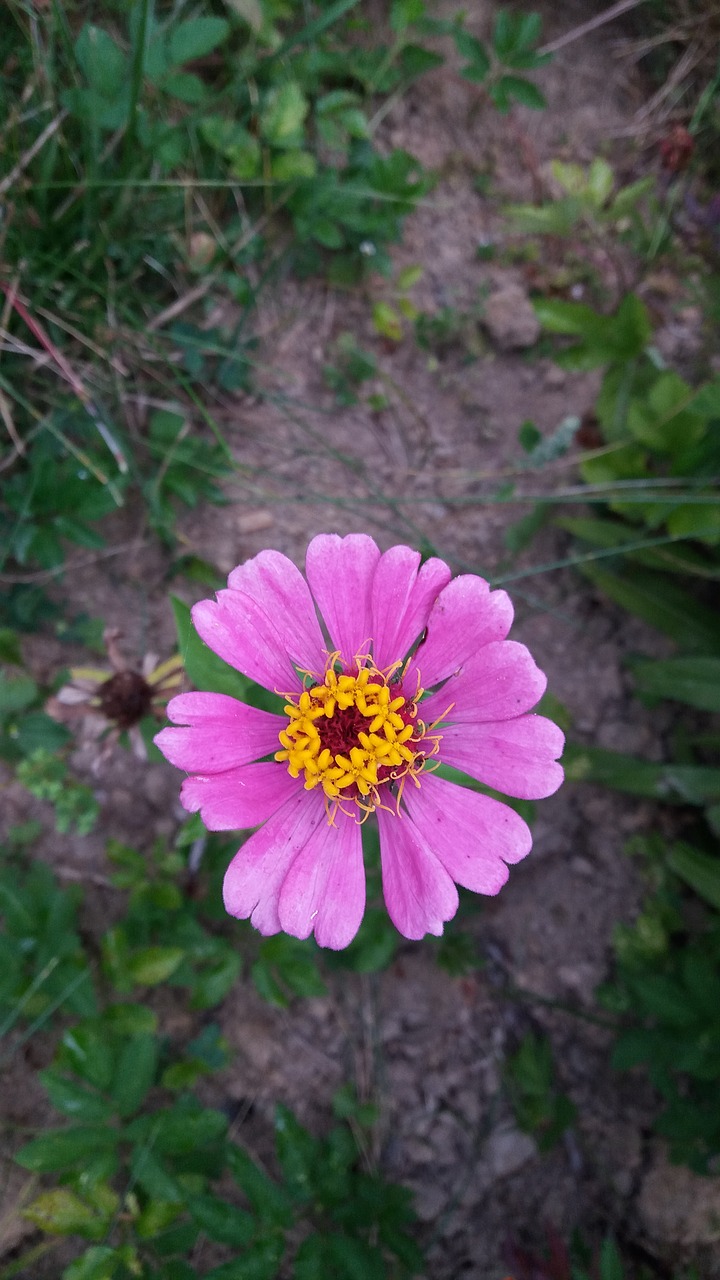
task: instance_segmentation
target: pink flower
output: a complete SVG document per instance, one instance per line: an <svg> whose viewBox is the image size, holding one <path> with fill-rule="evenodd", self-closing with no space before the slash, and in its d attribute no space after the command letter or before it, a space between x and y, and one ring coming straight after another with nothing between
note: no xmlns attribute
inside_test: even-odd
<svg viewBox="0 0 720 1280"><path fill-rule="evenodd" d="M412 939L439 933L458 908L457 884L481 894L496 894L508 878L507 864L521 860L531 849L531 833L519 814L499 801L435 775L437 762L453 766L489 787L525 800L547 797L561 785L563 734L551 720L528 713L544 692L546 680L523 645L506 639L514 615L509 597L472 574L452 579L448 565L399 545L382 554L368 535L320 535L307 547L306 579L287 557L268 549L231 572L227 590L193 607L193 622L202 639L221 658L259 684L286 697L284 715L271 714L217 693L193 692L174 697L167 710L176 727L165 728L155 740L170 762L190 773L180 792L183 805L216 831L258 827L230 862L223 887L228 913L247 919L264 935L283 931L337 950L348 946L360 926L366 902L360 826L370 814L378 821L384 894L389 914L399 932Z"/></svg>

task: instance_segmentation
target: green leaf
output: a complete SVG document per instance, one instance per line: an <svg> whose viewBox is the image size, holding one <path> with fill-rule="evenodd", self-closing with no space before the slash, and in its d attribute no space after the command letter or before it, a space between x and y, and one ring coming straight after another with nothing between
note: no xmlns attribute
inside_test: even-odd
<svg viewBox="0 0 720 1280"><path fill-rule="evenodd" d="M133 1177L151 1198L174 1204L185 1204L186 1195L178 1183L167 1171L152 1151L145 1147L137 1147L133 1152L130 1163Z"/></svg>
<svg viewBox="0 0 720 1280"><path fill-rule="evenodd" d="M317 171L317 162L314 156L307 150L291 149L280 153L272 158L271 169L271 175L274 180L280 182L290 182L314 178ZM316 238L322 243L326 243L316 232Z"/></svg>
<svg viewBox="0 0 720 1280"><path fill-rule="evenodd" d="M587 189L592 198L594 205L599 209L606 203L612 191L614 183L614 174L610 165L600 157L596 157L591 163L587 176Z"/></svg>
<svg viewBox="0 0 720 1280"><path fill-rule="evenodd" d="M593 564L586 564L579 567L582 573L615 602L673 639L685 649L693 648L711 652L720 648L720 621L715 611L695 600L692 595L676 585L667 575L644 571L634 570L632 574L612 573Z"/></svg>
<svg viewBox="0 0 720 1280"><path fill-rule="evenodd" d="M127 964L128 975L132 982L139 985L153 986L165 981L172 975L185 958L185 949L178 947L149 946L138 950L129 957Z"/></svg>
<svg viewBox="0 0 720 1280"><path fill-rule="evenodd" d="M684 842L677 842L669 852L666 860L671 869L702 898L720 912L720 857L711 855L698 850Z"/></svg>
<svg viewBox="0 0 720 1280"><path fill-rule="evenodd" d="M24 709L33 703L38 695L38 687L30 677L23 673L15 675L8 675L0 670L0 717L15 713Z"/></svg>
<svg viewBox="0 0 720 1280"><path fill-rule="evenodd" d="M563 759L567 780L584 781L609 787L631 794L660 800L666 803L702 805L720 799L720 771L709 766L659 764L597 747L582 747L569 742L566 747Z"/></svg>
<svg viewBox="0 0 720 1280"><path fill-rule="evenodd" d="M288 1228L293 1222L292 1202L287 1192L262 1170L257 1165L243 1148L234 1143L228 1143L226 1147L227 1166L232 1176L247 1197L254 1211L262 1221L279 1227Z"/></svg>
<svg viewBox="0 0 720 1280"><path fill-rule="evenodd" d="M125 1260L125 1250L117 1250L108 1246L98 1245L90 1248L79 1258L69 1265L62 1273L62 1280L112 1280L116 1273L118 1268Z"/></svg>
<svg viewBox="0 0 720 1280"><path fill-rule="evenodd" d="M169 60L174 67L203 57L225 42L229 34L230 28L229 23L223 19L209 16L190 19L178 23L171 33L169 43Z"/></svg>
<svg viewBox="0 0 720 1280"><path fill-rule="evenodd" d="M99 1213L68 1188L57 1188L41 1194L28 1206L22 1210L22 1216L35 1224L42 1230L52 1234L67 1235L77 1234L90 1239L99 1239L106 1233L108 1226L108 1215Z"/></svg>
<svg viewBox="0 0 720 1280"><path fill-rule="evenodd" d="M335 1280L386 1280L386 1270L380 1251L362 1240L343 1235L315 1233L307 1237L299 1247L295 1262L294 1280L326 1280L330 1275Z"/></svg>
<svg viewBox="0 0 720 1280"><path fill-rule="evenodd" d="M505 102L509 99L514 99L521 105L534 110L543 110L547 105L547 100L540 90L530 81L523 77L505 74L489 92L500 109L505 109Z"/></svg>
<svg viewBox="0 0 720 1280"><path fill-rule="evenodd" d="M464 78L474 83L483 83L489 72L491 64L490 59L484 44L459 27L454 33L455 42L459 53L468 60L469 64L460 70Z"/></svg>
<svg viewBox="0 0 720 1280"><path fill-rule="evenodd" d="M120 1135L113 1129L103 1126L79 1126L65 1129L49 1130L40 1137L23 1146L14 1158L21 1166L34 1172L50 1172L71 1168L96 1154L98 1150L106 1151L115 1147Z"/></svg>
<svg viewBox="0 0 720 1280"><path fill-rule="evenodd" d="M652 697L667 698L710 712L720 712L720 657L680 657L671 659L654 661L636 658L630 665L639 691Z"/></svg>
<svg viewBox="0 0 720 1280"><path fill-rule="evenodd" d="M255 1222L251 1215L236 1205L223 1200L216 1196L207 1194L194 1196L189 1205L191 1216L198 1225L212 1239L236 1249L242 1249L249 1243L255 1231Z"/></svg>
<svg viewBox="0 0 720 1280"><path fill-rule="evenodd" d="M75 56L91 88L106 100L113 101L124 87L128 75L127 60L110 35L102 28L85 23L74 46Z"/></svg>
<svg viewBox="0 0 720 1280"><path fill-rule="evenodd" d="M203 81L197 76L191 73L173 73L164 77L161 83L162 90L170 96L189 105L199 105L207 101L209 97L209 93Z"/></svg>
<svg viewBox="0 0 720 1280"><path fill-rule="evenodd" d="M123 1118L127 1118L139 1109L154 1081L159 1057L159 1042L153 1035L137 1035L125 1043L119 1056L111 1091L118 1113Z"/></svg>
<svg viewBox="0 0 720 1280"><path fill-rule="evenodd" d="M0 662L7 663L13 665L22 666L22 655L18 635L16 631L8 627L0 627Z"/></svg>
<svg viewBox="0 0 720 1280"><path fill-rule="evenodd" d="M204 1280L275 1280L285 1251L284 1240L274 1237L259 1240L243 1252L242 1256L230 1262L224 1263L205 1274Z"/></svg>
<svg viewBox="0 0 720 1280"><path fill-rule="evenodd" d="M198 689L223 693L247 701L247 692L251 682L219 657L201 640L192 623L189 607L177 597L170 596L178 634L178 647L189 679Z"/></svg>
<svg viewBox="0 0 720 1280"><path fill-rule="evenodd" d="M59 1067L74 1072L100 1090L108 1089L113 1076L114 1064L113 1046L104 1027L98 1022L87 1022L71 1028L64 1032L57 1059Z"/></svg>
<svg viewBox="0 0 720 1280"><path fill-rule="evenodd" d="M304 121L310 106L299 84L294 81L289 81L271 90L266 95L260 115L260 128L262 136L270 145L281 148L296 148L302 145L304 137Z"/></svg>
<svg viewBox="0 0 720 1280"><path fill-rule="evenodd" d="M106 1099L89 1090L79 1083L64 1076L53 1068L40 1073L40 1078L54 1107L69 1117L83 1121L101 1121L110 1119L113 1114L113 1109Z"/></svg>

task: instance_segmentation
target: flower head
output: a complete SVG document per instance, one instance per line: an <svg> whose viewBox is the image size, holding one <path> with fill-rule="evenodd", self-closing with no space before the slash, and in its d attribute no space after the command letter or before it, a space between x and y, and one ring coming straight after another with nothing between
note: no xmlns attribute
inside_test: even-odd
<svg viewBox="0 0 720 1280"><path fill-rule="evenodd" d="M230 573L227 590L193 607L193 622L204 642L229 664L286 700L282 716L261 710L220 693L181 693L167 707L174 726L161 731L155 742L171 762L189 773L180 795L186 810L199 812L211 831L259 827L238 851L225 874L224 897L229 914L250 920L264 935L283 931L338 950L348 945L360 926L366 902L361 829L368 817L378 822L384 895L391 920L406 938L439 933L458 908L457 884L483 894L496 894L508 878L507 866L529 853L532 836L519 814L496 799L439 776L437 765L448 765L490 788L531 800L552 794L562 782L562 733L549 719L528 713L544 692L546 681L525 646L506 639L514 615L509 597L472 574L452 579L448 565L399 545L382 554L369 536L320 535L307 548L306 579L287 557L266 550Z"/></svg>
<svg viewBox="0 0 720 1280"><path fill-rule="evenodd" d="M109 668L70 668L70 682L60 688L47 707L50 714L61 720L71 718L79 713L89 718L92 737L103 735L103 750L98 758L100 764L123 732L127 732L134 753L142 760L148 757L139 725L145 717L152 715L162 719L168 699L182 683L184 674L182 661L178 654L159 664L156 655L149 653L142 659L141 671L129 666L122 654L119 644L121 633L117 628L106 628L103 635L109 662Z"/></svg>

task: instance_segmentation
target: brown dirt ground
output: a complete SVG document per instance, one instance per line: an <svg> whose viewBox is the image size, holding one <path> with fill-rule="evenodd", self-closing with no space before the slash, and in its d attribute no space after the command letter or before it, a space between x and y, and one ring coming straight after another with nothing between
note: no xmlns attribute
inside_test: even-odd
<svg viewBox="0 0 720 1280"><path fill-rule="evenodd" d="M392 968L378 978L339 977L327 996L280 1011L263 1003L250 985L239 985L218 1014L236 1058L217 1086L223 1099L253 1104L240 1136L268 1157L273 1106L283 1100L318 1132L328 1123L332 1091L349 1077L382 1108L374 1155L387 1176L414 1188L430 1280L496 1280L506 1273L508 1238L542 1249L547 1223L567 1236L577 1226L588 1236L607 1223L663 1273L695 1254L704 1277L717 1276L719 1184L672 1170L648 1135L653 1103L639 1080L610 1073L608 1032L583 1017L609 967L613 924L633 917L643 889L622 850L622 841L654 820L649 807L588 786L570 785L537 807L534 852L470 924L488 965L471 979L452 979L438 969L427 947L407 943ZM592 404L595 378L565 374L545 358L495 349L482 328L472 324L472 352L455 348L433 362L411 339L390 350L371 328L368 297L333 291L322 283L285 281L263 296L260 396L214 403L241 469L227 491L230 505L181 516L185 546L225 570L269 545L301 562L308 539L318 532L368 530L385 546L426 537L455 568L493 574L503 559L502 530L529 507L487 501L518 457L517 427L529 417L547 434L568 414L582 415ZM422 310L477 310L488 293L509 282L526 285L522 270L477 259L477 246L492 241L503 249L502 200L532 197L528 156L541 166L555 155L587 162L630 122L644 91L614 55L614 27L565 47L539 76L550 108L504 120L478 103L476 90L446 65L392 107L380 132L387 145L406 147L441 175L437 188L409 220L394 262L426 267L412 298ZM571 717L576 738L659 758L668 722L632 701L622 661L631 650L655 651L658 638L599 599L579 577L564 569L527 576L511 587L518 611L514 636L529 645ZM103 878L108 835L142 846L177 829L179 776L167 765L144 766L118 751L93 784L102 803L102 824L85 840L48 836L40 849L64 877ZM174 640L160 550L146 546L67 576L62 602L124 629L128 652L171 652ZM504 1057L532 1027L551 1035L561 1085L578 1106L579 1122L547 1156L516 1128L499 1084ZM321 376L333 342L347 329L379 359L387 410L338 409ZM37 1120L39 1101L21 1064L5 1079L5 1121L12 1127ZM567 548L557 533L545 530L513 568L531 568L562 557ZM589 16L586 3L544 6L549 40ZM39 677L69 661L68 650L36 637L29 652ZM9 822L26 817L27 798L16 786L4 787ZM509 1000L500 991L507 981L551 1003ZM490 5L476 4L471 23L480 34L487 29ZM566 462L541 483L571 481L574 468ZM479 194L473 179L490 173L490 195ZM623 164L630 173L641 159L625 149ZM99 919L108 896L95 884ZM129 521L118 524L118 541L128 536Z"/></svg>

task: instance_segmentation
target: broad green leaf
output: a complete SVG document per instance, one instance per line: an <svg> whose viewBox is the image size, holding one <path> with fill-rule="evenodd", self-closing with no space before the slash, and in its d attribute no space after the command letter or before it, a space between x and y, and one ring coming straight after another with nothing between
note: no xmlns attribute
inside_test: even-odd
<svg viewBox="0 0 720 1280"><path fill-rule="evenodd" d="M114 1068L113 1047L102 1024L98 1021L72 1027L64 1032L58 1056L58 1065L62 1068L74 1072L100 1090L106 1090L110 1085Z"/></svg>
<svg viewBox="0 0 720 1280"><path fill-rule="evenodd" d="M77 1081L64 1076L53 1068L40 1073L40 1078L53 1105L60 1111L71 1118L89 1122L109 1120L113 1114L113 1109L106 1099L96 1093L90 1091Z"/></svg>
<svg viewBox="0 0 720 1280"><path fill-rule="evenodd" d="M173 66L178 66L203 57L211 52L226 40L230 30L229 22L221 18L208 16L184 20L177 24L170 35L169 46L169 58Z"/></svg>
<svg viewBox="0 0 720 1280"><path fill-rule="evenodd" d="M255 1232L255 1222L252 1216L238 1206L223 1200L216 1195L194 1195L189 1205L191 1215L195 1221L210 1238L236 1249L243 1249L252 1238Z"/></svg>
<svg viewBox="0 0 720 1280"><path fill-rule="evenodd" d="M579 164L554 160L550 164L551 174L568 195L582 196L587 186L587 178L585 169Z"/></svg>
<svg viewBox="0 0 720 1280"><path fill-rule="evenodd" d="M263 137L271 146L295 149L302 145L304 138L304 121L310 106L299 84L294 81L289 81L269 91L264 101L260 115L260 129Z"/></svg>
<svg viewBox="0 0 720 1280"><path fill-rule="evenodd" d="M285 1251L284 1239L274 1236L267 1239L259 1240L244 1251L240 1257L229 1262L221 1264L205 1274L204 1280L275 1280Z"/></svg>
<svg viewBox="0 0 720 1280"><path fill-rule="evenodd" d="M0 627L0 662L18 666L22 666L22 655L19 641L19 637L16 631L8 627Z"/></svg>
<svg viewBox="0 0 720 1280"><path fill-rule="evenodd" d="M643 197L653 190L656 180L651 176L639 180L621 189L615 197L609 210L608 216L613 221L626 217L634 211Z"/></svg>
<svg viewBox="0 0 720 1280"><path fill-rule="evenodd" d="M543 234L563 236L569 234L579 222L582 215L582 203L577 197L568 197L543 206L525 205L508 206L505 211L512 223L514 229L532 234ZM538 313L542 324L542 316Z"/></svg>
<svg viewBox="0 0 720 1280"><path fill-rule="evenodd" d="M701 897L720 912L720 856L707 854L683 842L677 842L669 851L667 861L672 870Z"/></svg>
<svg viewBox="0 0 720 1280"><path fill-rule="evenodd" d="M127 1249L117 1250L101 1244L90 1248L79 1258L69 1265L62 1273L62 1280L112 1280L121 1264L125 1263L127 1256Z"/></svg>
<svg viewBox="0 0 720 1280"><path fill-rule="evenodd" d="M199 105L208 100L209 93L203 81L197 76L191 73L173 73L164 77L161 83L162 90L171 97L189 105Z"/></svg>
<svg viewBox="0 0 720 1280"><path fill-rule="evenodd" d="M160 1200L173 1204L184 1204L187 1197L180 1185L167 1171L152 1151L146 1147L137 1147L133 1153L130 1163L132 1176L152 1199Z"/></svg>
<svg viewBox="0 0 720 1280"><path fill-rule="evenodd" d="M153 1140L157 1151L161 1154L171 1156L186 1155L200 1148L209 1147L224 1138L227 1128L227 1119L218 1111L197 1106L189 1107L178 1103L158 1117L153 1117Z"/></svg>
<svg viewBox="0 0 720 1280"><path fill-rule="evenodd" d="M514 99L521 105L534 110L543 110L547 105L547 100L540 90L530 81L523 77L505 74L491 92L491 96L498 92L502 95L502 99Z"/></svg>
<svg viewBox="0 0 720 1280"><path fill-rule="evenodd" d="M679 701L706 711L720 712L720 657L679 657L670 659L654 661L641 659L634 660L631 665L639 691L652 696Z"/></svg>
<svg viewBox="0 0 720 1280"><path fill-rule="evenodd" d="M704 386L695 394L688 407L694 412L709 418L720 418L720 376Z"/></svg>
<svg viewBox="0 0 720 1280"><path fill-rule="evenodd" d="M600 157L596 157L591 163L587 176L587 189L596 207L601 208L606 202L611 194L614 182L614 175L611 166Z"/></svg>
<svg viewBox="0 0 720 1280"><path fill-rule="evenodd" d="M484 44L459 26L453 33L456 46L460 55L468 59L469 65L460 70L463 77L475 83L483 83L490 69L491 61Z"/></svg>
<svg viewBox="0 0 720 1280"><path fill-rule="evenodd" d="M317 160L308 150L290 149L273 156L271 166L271 175L274 180L280 182L290 182L313 178L317 171Z"/></svg>
<svg viewBox="0 0 720 1280"><path fill-rule="evenodd" d="M381 1252L375 1247L360 1239L342 1235L313 1233L303 1241L296 1256L293 1280L326 1280L330 1275L335 1280L386 1280L386 1272Z"/></svg>
<svg viewBox="0 0 720 1280"><path fill-rule="evenodd" d="M226 1157L228 1169L261 1220L287 1229L293 1222L292 1202L285 1189L281 1187L262 1170L258 1166L244 1149L234 1143L228 1143L226 1149Z"/></svg>
<svg viewBox="0 0 720 1280"><path fill-rule="evenodd" d="M34 1172L49 1172L72 1168L98 1152L114 1148L118 1142L119 1134L111 1128L104 1126L79 1126L64 1129L48 1130L40 1137L23 1146L14 1158L21 1166Z"/></svg>
<svg viewBox="0 0 720 1280"><path fill-rule="evenodd" d="M128 975L132 982L139 985L153 986L165 981L172 975L186 957L185 949L177 947L149 946L132 953L127 962Z"/></svg>
<svg viewBox="0 0 720 1280"><path fill-rule="evenodd" d="M72 1235L77 1234L89 1239L98 1239L105 1235L108 1227L108 1216L98 1212L68 1188L61 1187L43 1193L22 1211L22 1216L33 1222L42 1230L49 1233L63 1235Z"/></svg>
<svg viewBox="0 0 720 1280"><path fill-rule="evenodd" d="M34 681L24 673L9 675L0 670L0 717L18 712L29 706L37 698L38 688Z"/></svg>
<svg viewBox="0 0 720 1280"><path fill-rule="evenodd" d="M123 1118L127 1118L139 1109L154 1081L159 1057L159 1042L153 1035L136 1035L126 1042L119 1055L111 1092L119 1115Z"/></svg>
<svg viewBox="0 0 720 1280"><path fill-rule="evenodd" d="M123 88L128 74L127 61L125 56L105 29L85 23L75 43L75 56L91 88L107 100L111 101L117 97Z"/></svg>

